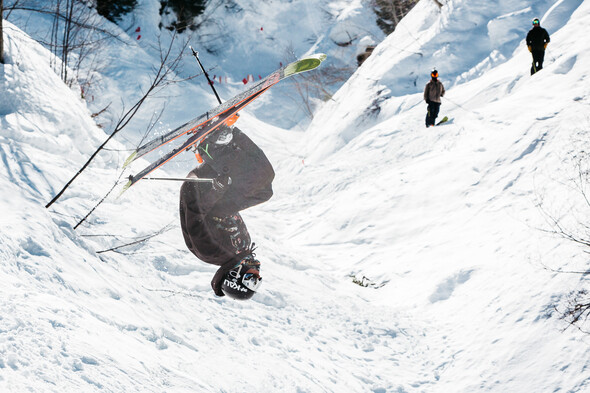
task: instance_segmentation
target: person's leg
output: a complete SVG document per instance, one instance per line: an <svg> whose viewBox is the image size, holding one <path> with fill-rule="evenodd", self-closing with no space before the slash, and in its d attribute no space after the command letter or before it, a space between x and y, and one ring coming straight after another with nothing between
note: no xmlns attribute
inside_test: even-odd
<svg viewBox="0 0 590 393"><path fill-rule="evenodd" d="M531 75L532 75L542 69L543 60L544 56L544 51L533 50L532 52L533 62L531 70Z"/></svg>
<svg viewBox="0 0 590 393"><path fill-rule="evenodd" d="M433 103L433 108L431 112L432 120L432 125L434 125L439 113L441 103Z"/></svg>
<svg viewBox="0 0 590 393"><path fill-rule="evenodd" d="M245 224L239 212L222 217L213 216L212 220L215 224L216 228L223 231L228 232L232 247L237 251L242 252L250 245L251 240Z"/></svg>
<svg viewBox="0 0 590 393"><path fill-rule="evenodd" d="M426 126L428 127L434 125L437 114L437 106L435 102L430 102L428 105L428 110L426 120Z"/></svg>
<svg viewBox="0 0 590 393"><path fill-rule="evenodd" d="M537 71L538 71L542 69L543 67L544 57L545 51L539 51L538 55L537 64L538 62Z"/></svg>

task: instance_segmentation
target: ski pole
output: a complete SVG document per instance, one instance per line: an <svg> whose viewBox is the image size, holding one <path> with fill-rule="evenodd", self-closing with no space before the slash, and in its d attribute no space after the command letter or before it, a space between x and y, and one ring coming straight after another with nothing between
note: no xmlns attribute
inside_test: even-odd
<svg viewBox="0 0 590 393"><path fill-rule="evenodd" d="M465 108L459 104L450 99L446 97L442 97L446 100L450 102L456 106L468 112L470 112L478 116L480 120L483 120L483 116L480 113L473 110L470 110Z"/></svg>
<svg viewBox="0 0 590 393"><path fill-rule="evenodd" d="M205 76L215 95L220 105L222 102L215 88L213 83L210 79L208 74L201 62L198 56L198 52L195 51L191 46L188 47L191 49L193 55L196 59Z"/></svg>
<svg viewBox="0 0 590 393"><path fill-rule="evenodd" d="M168 181L197 182L209 182L211 183L215 180L211 178L179 178L159 177L146 177L142 178L145 180Z"/></svg>

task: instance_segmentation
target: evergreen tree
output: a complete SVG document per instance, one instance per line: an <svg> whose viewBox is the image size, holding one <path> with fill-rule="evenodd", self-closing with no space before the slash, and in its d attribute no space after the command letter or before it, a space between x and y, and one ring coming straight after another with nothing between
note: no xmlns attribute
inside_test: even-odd
<svg viewBox="0 0 590 393"><path fill-rule="evenodd" d="M136 5L137 0L97 0L97 5L96 7L99 14L112 21L115 22L123 15L133 10Z"/></svg>
<svg viewBox="0 0 590 393"><path fill-rule="evenodd" d="M181 33L187 28L194 30L194 26L193 21L195 17L201 14L205 11L207 0L161 0L161 5L160 14L174 12L176 16L176 21L165 27L173 31L174 29Z"/></svg>

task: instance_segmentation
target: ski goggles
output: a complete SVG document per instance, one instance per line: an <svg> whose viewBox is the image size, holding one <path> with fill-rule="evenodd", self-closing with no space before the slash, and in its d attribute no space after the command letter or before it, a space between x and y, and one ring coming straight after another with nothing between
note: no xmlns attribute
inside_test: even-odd
<svg viewBox="0 0 590 393"><path fill-rule="evenodd" d="M244 275L242 280L242 284L247 288L255 292L257 291L260 286L262 279L260 276L258 271L251 269L252 271L248 270Z"/></svg>
<svg viewBox="0 0 590 393"><path fill-rule="evenodd" d="M260 277L259 268L258 270L259 261L257 265L252 265L250 261L246 262L247 261L243 260L233 268L237 270L230 271L230 276L234 278L239 280L245 287L251 290L256 292L260 286L262 278ZM242 269L247 270L242 274Z"/></svg>

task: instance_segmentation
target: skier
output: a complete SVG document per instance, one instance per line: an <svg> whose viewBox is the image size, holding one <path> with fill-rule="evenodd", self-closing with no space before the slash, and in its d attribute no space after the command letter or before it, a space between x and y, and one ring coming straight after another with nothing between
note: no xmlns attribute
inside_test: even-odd
<svg viewBox="0 0 590 393"><path fill-rule="evenodd" d="M260 262L255 258L254 245L239 212L245 209L269 200L273 194L271 183L274 178L274 171L263 151L234 125L237 115L222 126L199 144L199 152L202 156L202 162L188 174L188 177L213 178L213 183L184 181L180 191L180 215L181 227L186 245L192 253L204 262L219 266L211 282L213 290L217 296L227 296L231 298L243 300L251 298L258 289L261 281L260 272Z"/></svg>
<svg viewBox="0 0 590 393"><path fill-rule="evenodd" d="M438 72L435 68L431 73L431 80L426 84L424 92L424 99L428 105L428 108L426 118L426 127L435 126L435 121L439 113L441 102L441 97L445 95L445 90L443 85L438 79Z"/></svg>
<svg viewBox="0 0 590 393"><path fill-rule="evenodd" d="M549 34L544 28L540 27L540 21L536 17L532 22L533 28L527 33L526 42L528 49L532 54L533 60L531 68L531 75L542 69L544 60L545 50L550 40Z"/></svg>

